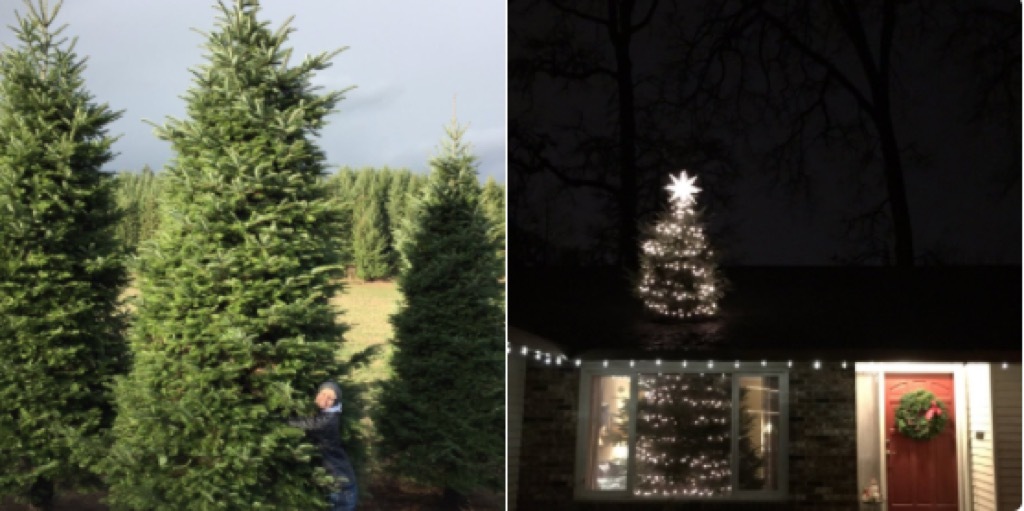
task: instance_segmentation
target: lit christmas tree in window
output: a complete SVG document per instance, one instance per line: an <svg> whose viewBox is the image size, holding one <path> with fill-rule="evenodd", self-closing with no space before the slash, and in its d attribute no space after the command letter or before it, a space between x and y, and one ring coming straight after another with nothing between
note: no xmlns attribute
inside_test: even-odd
<svg viewBox="0 0 1024 511"><path fill-rule="evenodd" d="M723 292L723 282L718 273L713 251L706 241L701 215L695 208L696 202L695 195L700 189L695 186L696 177L689 177L684 169L678 176L672 176L672 182L667 188L672 194L670 208L661 214L655 223L647 229L641 244L640 265L641 272L637 292L649 310L666 317L683 319L713 316L718 310L717 303Z"/></svg>
<svg viewBox="0 0 1024 511"><path fill-rule="evenodd" d="M728 495L732 492L731 451L731 378L725 375L709 374L645 374L640 376L637 416L637 477L634 495L646 497L702 498Z"/></svg>
<svg viewBox="0 0 1024 511"><path fill-rule="evenodd" d="M753 428L756 415L764 409L756 406L764 396L756 395L750 400L750 392L765 391L773 377L734 376L725 374L685 373L639 374L636 431L636 481L633 495L641 497L700 498L727 496L732 494L734 482L743 490L770 490L764 475L763 429ZM738 402L734 404L732 400L734 384L738 385ZM738 407L736 417L739 423L733 424L733 407ZM732 454L734 446L738 452L734 463ZM732 434L739 435L734 445ZM734 468L738 472L734 481Z"/></svg>

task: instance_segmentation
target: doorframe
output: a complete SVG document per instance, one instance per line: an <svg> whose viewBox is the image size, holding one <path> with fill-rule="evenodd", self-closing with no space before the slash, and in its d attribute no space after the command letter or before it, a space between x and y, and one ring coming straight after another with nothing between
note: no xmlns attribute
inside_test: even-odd
<svg viewBox="0 0 1024 511"><path fill-rule="evenodd" d="M885 378L886 374L922 373L953 374L955 409L957 420L956 431L957 477L959 509L968 510L973 499L970 482L969 430L967 405L966 366L962 363L874 362L862 363L855 364L855 371L861 373L873 373L877 374L876 403L879 408L878 421L880 472L879 481L883 502L888 503L888 476L887 457L885 453Z"/></svg>

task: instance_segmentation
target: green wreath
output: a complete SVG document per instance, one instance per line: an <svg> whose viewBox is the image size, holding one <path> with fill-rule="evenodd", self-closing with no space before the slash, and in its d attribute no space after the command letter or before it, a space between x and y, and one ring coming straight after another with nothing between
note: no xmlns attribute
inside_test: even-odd
<svg viewBox="0 0 1024 511"><path fill-rule="evenodd" d="M948 411L945 404L931 393L925 390L918 390L903 395L895 413L898 430L902 434L910 438L918 440L928 440L942 432L948 421Z"/></svg>

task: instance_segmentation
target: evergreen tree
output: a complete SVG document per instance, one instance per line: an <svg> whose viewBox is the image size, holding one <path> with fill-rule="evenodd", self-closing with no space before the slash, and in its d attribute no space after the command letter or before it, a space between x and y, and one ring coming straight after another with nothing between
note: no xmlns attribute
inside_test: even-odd
<svg viewBox="0 0 1024 511"><path fill-rule="evenodd" d="M353 189L357 174L348 166L342 168L328 180L332 196L338 202L339 212L340 229L335 235L340 264L346 267L354 265L353 242L353 237L355 222L355 200L353 196Z"/></svg>
<svg viewBox="0 0 1024 511"><path fill-rule="evenodd" d="M732 490L730 462L731 444L731 378L724 375L686 374L647 374L640 377L638 387L641 397L637 405L637 476L635 490L636 495L661 497L668 496L710 497L730 494Z"/></svg>
<svg viewBox="0 0 1024 511"><path fill-rule="evenodd" d="M378 193L371 193L359 202L359 214L353 237L353 257L357 276L364 280L377 280L386 278L391 276L392 268L389 258L390 252L387 219L384 203Z"/></svg>
<svg viewBox="0 0 1024 511"><path fill-rule="evenodd" d="M276 510L324 508L328 478L301 430L285 425L287 416L312 413L311 397L320 382L338 375L335 359L343 331L328 300L338 291L337 253L334 244L339 223L338 211L322 179L324 154L312 141L343 93L317 94L309 82L314 72L326 68L336 52L313 55L292 67L284 45L291 30L286 25L274 32L258 19L259 7L255 0L236 0L231 7L221 4L216 30L207 35L205 63L193 72L195 85L186 94L187 119L169 121L157 133L172 144L177 156L163 175L160 225L157 234L140 249L137 272L141 295L130 337L135 366L117 388L118 415L114 430L116 442L106 464L112 502L121 507L152 510Z"/></svg>
<svg viewBox="0 0 1024 511"><path fill-rule="evenodd" d="M387 196L387 211L391 228L394 233L402 223L405 215L408 194L411 177L411 172L407 169L401 169L393 173ZM394 240L394 234L392 234L392 240ZM397 252L397 247L393 247Z"/></svg>
<svg viewBox="0 0 1024 511"><path fill-rule="evenodd" d="M689 178L684 170L668 188L673 193L671 206L669 210L661 214L655 224L646 230L641 246L640 263L641 276L637 288L638 294L650 311L669 318L689 318L712 315L717 312L717 302L723 293L724 281L720 278L714 255L704 235L701 214L695 210L692 194L699 190L693 184L695 178Z"/></svg>
<svg viewBox="0 0 1024 511"><path fill-rule="evenodd" d="M129 252L135 252L141 243L151 237L155 231L158 223L157 199L158 191L158 180L156 174L147 166L140 172L121 172L117 175L116 200L117 205L122 215L115 234Z"/></svg>
<svg viewBox="0 0 1024 511"><path fill-rule="evenodd" d="M392 186L394 182L394 171L386 166L376 172L371 195L372 199L377 202L376 208L379 219L376 224L380 227L380 235L384 238L385 248L383 254L383 265L387 269L383 278L393 277L397 266L397 258L392 229L394 222L388 203Z"/></svg>
<svg viewBox="0 0 1024 511"><path fill-rule="evenodd" d="M430 161L431 172L422 195L401 231L399 242L402 266L397 282L404 299L391 321L395 329L393 367L395 376L383 386L380 415L374 420L381 437L381 453L398 474L445 489L445 503L455 508L463 499L463 494L483 486L500 487L503 477L504 420L503 403L504 328L501 299L500 266L494 256L496 248L488 232L489 222L480 207L476 160L462 138L464 131L452 123L439 153Z"/></svg>
<svg viewBox="0 0 1024 511"><path fill-rule="evenodd" d="M493 177L488 177L484 185L482 193L481 203L485 213L491 224L490 232L492 239L499 248L498 253L498 258L504 260L505 244L505 194L504 187L497 184Z"/></svg>
<svg viewBox="0 0 1024 511"><path fill-rule="evenodd" d="M38 5L26 3L26 15L18 14L13 28L21 44L0 53L0 495L16 495L44 508L53 500L55 482L81 482L90 476L79 467L91 467L103 447L104 437L113 419L112 397L107 389L114 375L125 371L127 362L118 297L126 282L123 258L113 234L117 219L113 195L114 180L100 168L111 159L112 140L105 128L121 114L95 102L83 85L84 60L74 54L74 41L68 42L54 22L60 7L49 9L43 1Z"/></svg>
<svg viewBox="0 0 1024 511"><path fill-rule="evenodd" d="M364 167L356 171L356 179L352 188L351 197L357 201L358 201L372 194L374 186L375 174L375 170L371 167Z"/></svg>

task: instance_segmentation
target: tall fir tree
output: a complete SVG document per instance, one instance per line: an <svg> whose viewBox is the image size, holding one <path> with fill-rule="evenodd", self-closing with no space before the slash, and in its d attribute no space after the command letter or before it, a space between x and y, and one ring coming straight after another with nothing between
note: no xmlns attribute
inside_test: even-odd
<svg viewBox="0 0 1024 511"><path fill-rule="evenodd" d="M135 253L141 242L150 238L155 231L158 222L157 199L159 182L158 176L146 165L140 172L125 171L119 173L116 177L117 186L115 196L117 204L122 216L116 230L116 236L130 253Z"/></svg>
<svg viewBox="0 0 1024 511"><path fill-rule="evenodd" d="M393 173L390 185L388 189L387 204L387 210L390 226L392 230L391 236L393 251L398 252L394 245L394 233L401 224L403 219L412 176L408 169L399 169Z"/></svg>
<svg viewBox="0 0 1024 511"><path fill-rule="evenodd" d="M477 179L476 160L463 140L464 130L452 122L438 155L430 161L431 172L421 195L400 232L399 244L402 266L397 283L404 298L397 313L391 317L395 332L393 362L394 377L384 384L376 425L381 436L380 453L396 473L444 489L444 501L448 507L459 507L467 493L482 487L500 487L503 480L504 439L503 386L504 360L501 267L489 230L490 224L480 206L480 187Z"/></svg>
<svg viewBox="0 0 1024 511"><path fill-rule="evenodd" d="M364 280L379 280L392 276L390 237L387 219L386 205L380 193L375 189L371 188L371 192L360 199L357 204L357 219L353 236L353 258L357 276Z"/></svg>
<svg viewBox="0 0 1024 511"><path fill-rule="evenodd" d="M486 214L491 223L491 227L490 232L493 240L499 248L498 257L504 260L505 242L505 191L504 186L497 184L493 177L489 177L485 183L482 192L481 203Z"/></svg>
<svg viewBox="0 0 1024 511"><path fill-rule="evenodd" d="M80 467L90 467L103 447L114 413L109 385L114 375L125 372L127 364L123 317L117 299L126 283L124 261L113 234L117 219L112 177L100 168L112 158L107 126L121 115L96 102L83 86L84 61L54 23L60 8L26 2L27 13L18 15L13 29L21 43L0 53L0 461L0 495L16 495L46 509L54 497L54 485L90 478Z"/></svg>
<svg viewBox="0 0 1024 511"><path fill-rule="evenodd" d="M344 332L329 301L339 289L335 239L339 224L338 209L322 180L324 155L312 140L344 92L317 93L309 81L315 72L326 68L336 52L312 55L293 67L285 44L291 29L286 24L274 32L258 18L259 6L255 0L236 0L231 7L220 3L216 30L207 34L205 62L194 71L194 85L186 95L187 119L169 121L157 133L172 144L176 157L164 173L159 231L140 250L137 272L140 297L130 338L135 366L117 388L116 443L106 463L111 501L121 507L152 510L264 510L323 509L328 478L302 431L285 424L288 416L312 414L311 397L320 382L339 374L335 357Z"/></svg>
<svg viewBox="0 0 1024 511"><path fill-rule="evenodd" d="M327 180L329 184L332 195L339 205L340 224L340 231L335 233L338 249L340 263L346 267L354 264L353 244L355 199L352 195L357 174L348 166L342 168Z"/></svg>
<svg viewBox="0 0 1024 511"><path fill-rule="evenodd" d="M725 282L719 273L714 252L705 237L703 223L700 211L696 210L693 194L700 190L694 185L695 177L688 177L683 170L667 188L672 192L670 208L659 216L656 222L645 230L640 253L640 277L637 286L637 293L649 311L666 318L683 319L711 316L718 312L718 301L723 294Z"/></svg>

